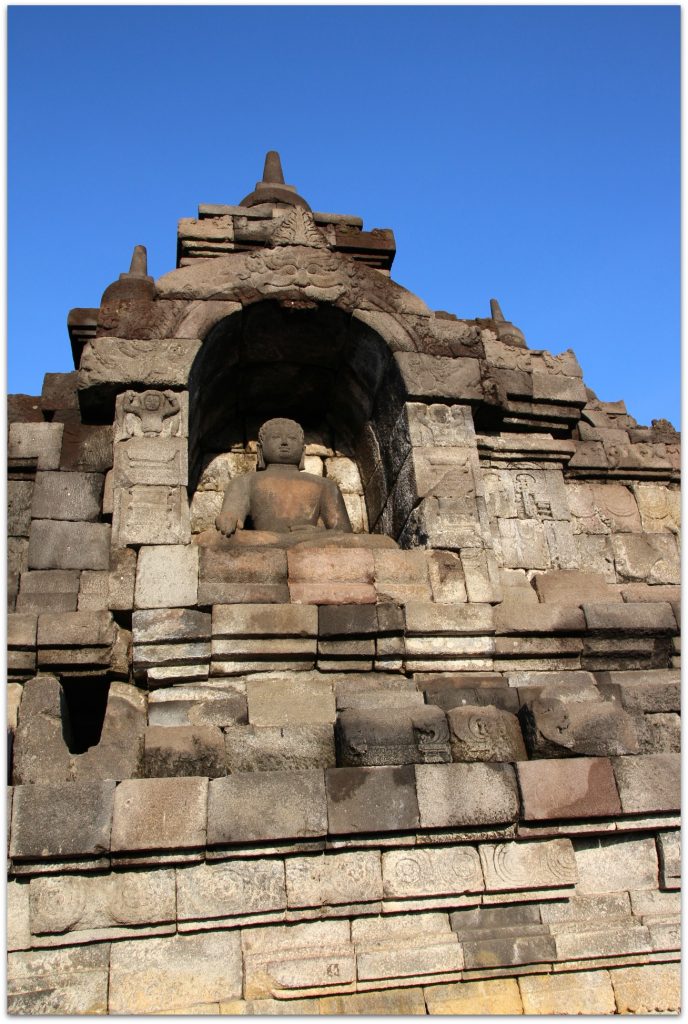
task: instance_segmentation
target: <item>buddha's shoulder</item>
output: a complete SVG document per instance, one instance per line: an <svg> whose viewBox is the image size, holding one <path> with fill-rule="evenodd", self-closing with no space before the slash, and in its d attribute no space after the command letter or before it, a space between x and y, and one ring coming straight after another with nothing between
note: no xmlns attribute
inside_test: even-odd
<svg viewBox="0 0 688 1024"><path fill-rule="evenodd" d="M298 478L299 479L305 482L318 485L322 487L331 487L334 482L324 477L303 471L299 473Z"/></svg>

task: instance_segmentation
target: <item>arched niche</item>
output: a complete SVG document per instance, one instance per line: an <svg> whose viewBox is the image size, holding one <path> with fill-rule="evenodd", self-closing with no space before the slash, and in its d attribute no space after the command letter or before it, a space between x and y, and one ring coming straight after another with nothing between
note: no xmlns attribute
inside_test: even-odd
<svg viewBox="0 0 688 1024"><path fill-rule="evenodd" d="M361 452L367 453L370 463L380 459L402 405L398 372L387 343L375 330L351 314L326 303L288 303L264 299L220 320L208 332L190 372L190 491L193 495L202 466L210 455L250 447L263 420L280 415L298 420L313 439L330 432L338 449L360 462ZM360 473L363 479L370 475L370 465Z"/></svg>

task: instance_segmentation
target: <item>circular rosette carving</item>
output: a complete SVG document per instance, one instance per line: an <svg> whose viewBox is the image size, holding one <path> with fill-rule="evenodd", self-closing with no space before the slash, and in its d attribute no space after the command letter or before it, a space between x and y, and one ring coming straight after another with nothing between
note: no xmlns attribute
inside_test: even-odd
<svg viewBox="0 0 688 1024"><path fill-rule="evenodd" d="M419 884L424 874L423 867L420 861L420 853L405 855L398 859L394 866L394 877L396 884L400 887L412 889L416 888Z"/></svg>
<svg viewBox="0 0 688 1024"><path fill-rule="evenodd" d="M86 901L86 896L79 879L62 878L58 880L44 880L31 894L31 927L34 934L49 933L62 933L74 930L84 916Z"/></svg>

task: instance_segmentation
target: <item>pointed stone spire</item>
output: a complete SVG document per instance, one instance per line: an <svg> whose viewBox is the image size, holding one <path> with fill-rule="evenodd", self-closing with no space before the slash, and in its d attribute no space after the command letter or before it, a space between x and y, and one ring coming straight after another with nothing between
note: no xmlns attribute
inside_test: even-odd
<svg viewBox="0 0 688 1024"><path fill-rule="evenodd" d="M506 320L501 309L500 303L493 297L490 301L491 318L495 324L498 338L505 343L516 347L523 348L527 347L525 337L521 330L512 323Z"/></svg>
<svg viewBox="0 0 688 1024"><path fill-rule="evenodd" d="M129 276L142 277L148 277L147 266L147 251L145 246L137 244L134 248L130 265Z"/></svg>
<svg viewBox="0 0 688 1024"><path fill-rule="evenodd" d="M279 152L275 151L269 151L266 155L263 174L262 182L266 183L278 184L285 185Z"/></svg>
<svg viewBox="0 0 688 1024"><path fill-rule="evenodd" d="M101 311L104 306L111 306L113 303L151 301L156 298L156 289L153 277L148 275L147 268L147 251L144 245L136 245L133 250L129 271L121 273L118 279L109 285L104 292L101 301Z"/></svg>
<svg viewBox="0 0 688 1024"><path fill-rule="evenodd" d="M503 314L499 303L497 299L494 298L490 299L491 318L496 321L505 322L505 318Z"/></svg>
<svg viewBox="0 0 688 1024"><path fill-rule="evenodd" d="M262 204L297 206L311 212L311 207L297 192L295 186L285 184L280 157L278 151L268 151L266 155L262 180L256 183L254 191L244 198L239 205L246 207L250 207Z"/></svg>

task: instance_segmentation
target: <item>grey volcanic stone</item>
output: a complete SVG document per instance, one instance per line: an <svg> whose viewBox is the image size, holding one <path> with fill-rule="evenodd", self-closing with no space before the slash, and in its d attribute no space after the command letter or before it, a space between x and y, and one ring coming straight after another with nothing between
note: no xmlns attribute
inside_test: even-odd
<svg viewBox="0 0 688 1024"><path fill-rule="evenodd" d="M336 730L338 761L339 766L371 766L445 762L450 760L449 739L446 716L439 708L424 705L414 709L396 709L393 715L387 709L345 710L338 715Z"/></svg>
<svg viewBox="0 0 688 1024"><path fill-rule="evenodd" d="M335 767L335 747L333 726L325 725L270 727L238 726L225 729L225 742L227 757L227 766L231 773L244 772L291 771L315 768Z"/></svg>
<svg viewBox="0 0 688 1024"><path fill-rule="evenodd" d="M196 776L214 778L226 775L224 738L221 729L213 726L191 726L169 727L152 725L145 730L144 741L145 773L147 777Z"/></svg>
<svg viewBox="0 0 688 1024"><path fill-rule="evenodd" d="M637 753L639 747L637 733L632 718L613 702L591 701L567 702L554 698L545 697L530 701L522 707L519 715L528 748L532 757L554 757L578 754L603 757L607 756Z"/></svg>
<svg viewBox="0 0 688 1024"><path fill-rule="evenodd" d="M623 812L629 814L675 811L680 810L680 754L649 754L632 757L616 757L612 761Z"/></svg>
<svg viewBox="0 0 688 1024"><path fill-rule="evenodd" d="M458 762L513 762L527 760L527 755L517 716L493 706L482 707L456 707L448 712L447 717L449 725L452 759Z"/></svg>
<svg viewBox="0 0 688 1024"><path fill-rule="evenodd" d="M112 827L112 851L170 850L205 846L206 832L206 813L208 782L206 778L133 779L121 782L116 791Z"/></svg>
<svg viewBox="0 0 688 1024"><path fill-rule="evenodd" d="M36 476L31 512L33 519L44 519L78 521L96 521L100 514L104 480L103 475L98 473L64 472L39 472Z"/></svg>
<svg viewBox="0 0 688 1024"><path fill-rule="evenodd" d="M327 834L327 813L323 770L279 771L241 773L210 781L208 803L208 845L318 836Z"/></svg>
<svg viewBox="0 0 688 1024"><path fill-rule="evenodd" d="M349 767L330 769L326 772L327 798L329 830L330 834L342 834L399 831L418 828L419 821L413 765L390 767Z"/></svg>
<svg viewBox="0 0 688 1024"><path fill-rule="evenodd" d="M516 767L523 805L523 814L526 820L543 821L554 819L613 817L621 813L621 807L610 760L600 757L578 757L570 760L546 759L519 762Z"/></svg>
<svg viewBox="0 0 688 1024"><path fill-rule="evenodd" d="M79 597L79 582L80 572L76 569L36 569L22 573L22 580L19 584L19 592L16 599L16 611L76 611Z"/></svg>
<svg viewBox="0 0 688 1024"><path fill-rule="evenodd" d="M107 853L110 848L110 835L115 787L115 781L93 781L89 780L50 785L39 784L14 786L10 856L19 859L30 859L77 856Z"/></svg>
<svg viewBox="0 0 688 1024"><path fill-rule="evenodd" d="M10 465L17 464L25 465L33 463L38 470L48 470L59 469L64 427L62 423L42 423L12 423L9 428L8 445L8 458Z"/></svg>
<svg viewBox="0 0 688 1024"><path fill-rule="evenodd" d="M132 626L133 640L135 644L154 643L182 640L208 640L211 635L211 614L186 608L166 608L162 609L134 611L132 618Z"/></svg>
<svg viewBox="0 0 688 1024"><path fill-rule="evenodd" d="M415 765L421 828L501 824L517 820L519 812L519 802L518 789L513 767L506 764L450 764L446 765Z"/></svg>
<svg viewBox="0 0 688 1024"><path fill-rule="evenodd" d="M109 525L101 523L34 520L31 526L29 541L29 569L109 569L110 536L111 530Z"/></svg>
<svg viewBox="0 0 688 1024"><path fill-rule="evenodd" d="M116 681L110 682L104 720L99 742L81 754L73 755L71 769L74 778L92 778L121 780L140 777L143 773L143 735L146 724L146 696L135 686Z"/></svg>
<svg viewBox="0 0 688 1024"><path fill-rule="evenodd" d="M16 537L29 537L31 517L31 507L34 484L29 480L9 480L7 484L8 519L8 535Z"/></svg>
<svg viewBox="0 0 688 1024"><path fill-rule="evenodd" d="M67 782L70 778L70 754L64 735L69 731L62 688L57 678L52 675L38 675L24 685L13 749L13 776L15 784L50 783Z"/></svg>

